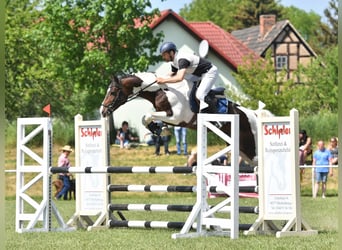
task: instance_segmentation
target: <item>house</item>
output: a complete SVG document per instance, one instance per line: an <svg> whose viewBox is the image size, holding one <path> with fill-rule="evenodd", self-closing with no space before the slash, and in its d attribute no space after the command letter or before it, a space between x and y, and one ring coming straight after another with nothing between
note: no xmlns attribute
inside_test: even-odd
<svg viewBox="0 0 342 250"><path fill-rule="evenodd" d="M270 52L274 65L276 73L278 73L284 69L286 70L286 79L284 80L292 79L300 83L303 79L294 76L294 71L297 70L299 65L307 66L313 58L316 58L317 56L310 46L306 42L291 23L289 20L285 20L276 22L276 15L261 15L259 19L259 25L239 30L233 31L232 35L264 59L269 51Z"/></svg>
<svg viewBox="0 0 342 250"><path fill-rule="evenodd" d="M211 22L188 22L172 10L166 10L161 12L160 16L156 17L150 26L153 30L153 32L158 33L162 32L164 35L164 41L171 41L175 43L179 51L186 51L198 54L198 49L202 40L208 40L209 48L206 58L218 67L219 76L216 82L216 87L223 86L242 94L238 84L232 74L237 71L237 67L244 62L244 57L251 57L257 59L261 57L233 36L218 26ZM149 102L139 99L134 100L134 101L127 103L115 111L114 118L115 127L120 127L121 122L126 119L129 123L131 128L135 128L141 140L148 132L145 127L141 124L141 117L144 113L140 116L130 114L137 114L137 106L140 110L139 115L144 109L145 113L153 111L153 107ZM158 74L167 74L170 70L170 65L161 61L160 63L149 67L148 71L155 72Z"/></svg>

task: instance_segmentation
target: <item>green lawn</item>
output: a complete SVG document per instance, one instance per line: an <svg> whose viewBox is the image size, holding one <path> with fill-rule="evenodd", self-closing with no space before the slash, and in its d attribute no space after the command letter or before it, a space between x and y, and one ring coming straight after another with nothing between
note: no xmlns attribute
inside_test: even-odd
<svg viewBox="0 0 342 250"><path fill-rule="evenodd" d="M20 234L15 232L15 173L6 174L6 201L5 205L6 213L6 249L42 249L46 250L61 249L89 249L93 250L102 249L178 249L294 249L337 249L338 233L337 234L338 213L337 208L338 198L336 194L337 184L336 177L329 179L328 186L328 195L326 199L319 198L315 199L311 198L311 172L307 171L301 186L301 204L303 217L313 229L318 230L318 235L306 237L293 237L277 238L273 235L246 236L241 232L238 239L232 240L228 237L209 237L173 240L170 236L180 230L160 229L104 229L88 231L84 230L65 232L25 233ZM121 150L115 147L111 147L111 165L116 166L183 166L187 157L175 155L175 148L173 144L170 149L174 153L168 156L153 157L154 147L141 147L129 150ZM194 204L195 194L159 193L117 193L112 195L113 203L178 204ZM196 185L196 178L191 175L170 175L164 174L147 176L142 174L121 174L112 178L112 184L123 184ZM152 220L175 221L185 221L189 213L171 212L123 212L127 220ZM65 222L75 213L75 201L71 201L56 201L56 205ZM6 169L13 169L15 165L15 150L7 150ZM250 214L240 214L240 223L253 223L258 215ZM240 205L257 205L257 199L240 199ZM41 185L37 185L30 195L41 195ZM53 153L54 157L53 162L57 160L59 147L55 146ZM209 149L215 152L217 148L213 147ZM54 228L57 224L54 218L53 224ZM70 161L74 162L73 154Z"/></svg>
<svg viewBox="0 0 342 250"><path fill-rule="evenodd" d="M232 240L228 237L210 237L187 239L171 239L171 234L179 232L178 230L162 229L104 229L88 231L84 230L80 230L69 232L25 233L20 234L15 232L15 199L6 199L6 249L126 249L237 249L338 249L337 244L338 235L337 230L337 197L333 196L326 199L306 197L301 197L302 205L302 215L312 228L319 231L318 236L300 237L293 237L277 238L273 235L246 236L240 233L239 239ZM112 202L119 203L140 203L185 204L191 203L194 199L189 195L184 196L174 195L170 197L165 197L165 195L151 194L140 197L135 194L130 196L126 196L121 195ZM123 212L127 219L136 220L168 220L177 221L184 220L189 213L165 212ZM73 214L75 207L74 201L57 201L56 204L64 220L67 221ZM240 223L253 223L257 216L241 214ZM240 205L248 205L255 204L256 200L252 199L240 199Z"/></svg>

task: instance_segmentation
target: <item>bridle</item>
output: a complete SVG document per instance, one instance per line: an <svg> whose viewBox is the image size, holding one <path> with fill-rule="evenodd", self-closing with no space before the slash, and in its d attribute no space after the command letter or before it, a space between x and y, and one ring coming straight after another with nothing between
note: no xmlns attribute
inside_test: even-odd
<svg viewBox="0 0 342 250"><path fill-rule="evenodd" d="M109 114L113 112L114 112L115 108L115 104L120 103L118 104L124 103L127 101L128 97L123 93L122 89L122 85L120 80L116 81L112 81L109 87L109 89L112 89L114 87L118 89L119 89L118 93L116 97L110 104L106 105L102 103L101 106L107 108L107 112L105 113ZM114 91L112 91L111 90L110 95L114 96Z"/></svg>
<svg viewBox="0 0 342 250"><path fill-rule="evenodd" d="M117 80L112 81L109 87L111 90L114 86L117 90L118 88L118 93L116 97L110 104L106 105L102 103L101 106L107 108L107 114L114 112L115 108L115 104L119 104L119 105L133 100L137 98L140 94L142 92L147 88L157 82L155 81L149 84L135 93L129 94L131 95L126 96L122 90L122 86L121 79L117 79ZM114 92L112 90L110 94L110 95L114 96Z"/></svg>

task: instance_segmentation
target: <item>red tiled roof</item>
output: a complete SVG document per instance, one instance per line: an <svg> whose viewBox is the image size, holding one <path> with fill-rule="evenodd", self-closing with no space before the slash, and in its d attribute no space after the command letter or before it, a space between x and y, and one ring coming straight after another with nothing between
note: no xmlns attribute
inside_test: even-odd
<svg viewBox="0 0 342 250"><path fill-rule="evenodd" d="M251 56L256 59L260 58L254 51L250 49L232 35L213 23L211 22L190 22L190 25L198 31L209 43L209 45L221 54L225 55L226 58L229 58L230 61L234 62L235 68L239 65L244 64L244 58Z"/></svg>
<svg viewBox="0 0 342 250"><path fill-rule="evenodd" d="M223 29L211 22L187 22L180 16L176 13L171 10L165 10L160 12L161 15L156 17L152 22L150 26L153 30L156 27L168 18L172 18L181 25L187 30L200 40L207 40L211 49L219 56L229 64L236 70L237 66L244 63L244 57L251 55L256 59L261 58L252 50L251 50L241 42L229 33L223 30Z"/></svg>

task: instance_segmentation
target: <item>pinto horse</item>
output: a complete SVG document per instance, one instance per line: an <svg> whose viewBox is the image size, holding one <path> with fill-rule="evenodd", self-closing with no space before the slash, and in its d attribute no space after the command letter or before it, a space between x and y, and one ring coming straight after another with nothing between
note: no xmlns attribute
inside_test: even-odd
<svg viewBox="0 0 342 250"><path fill-rule="evenodd" d="M194 90L194 84L192 81L184 80L182 82L169 84L156 84L156 74L144 72L146 73L138 73L131 75L126 75L120 78L113 76L105 97L102 103L100 111L104 118L129 101L137 97L145 99L152 103L156 111L149 114L144 115L142 121L145 126L154 133L156 129L154 120L160 120L169 125L186 127L192 129L197 129L197 113L194 107L190 105ZM222 103L220 111L215 113L239 114L240 124L239 133L240 131L240 156L251 164L255 164L255 160L257 153L257 142L256 115L255 111L247 109L227 99L223 96L224 88L218 100L224 100L224 108L222 112ZM220 129L230 136L230 123L222 123ZM215 95L215 92L210 93Z"/></svg>

